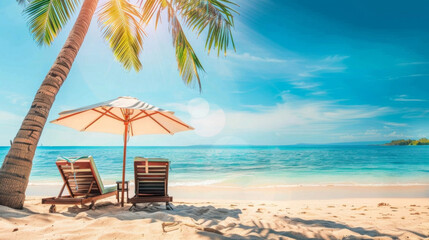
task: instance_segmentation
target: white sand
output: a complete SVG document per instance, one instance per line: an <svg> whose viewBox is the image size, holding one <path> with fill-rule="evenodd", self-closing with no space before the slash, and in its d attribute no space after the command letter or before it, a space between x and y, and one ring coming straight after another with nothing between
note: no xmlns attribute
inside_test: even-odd
<svg viewBox="0 0 429 240"><path fill-rule="evenodd" d="M115 198L97 202L96 210L88 210L72 206L57 206L58 213L48 214L49 205L42 205L38 197L28 197L24 210L14 210L0 205L0 239L184 239L188 240L193 239L423 239L429 237L429 198L384 198L317 200L294 200L277 202L257 201L198 201L174 202L174 211L166 211L164 205L148 207L135 212L128 211L129 205L123 208L113 205ZM379 207L379 203L387 203Z"/></svg>

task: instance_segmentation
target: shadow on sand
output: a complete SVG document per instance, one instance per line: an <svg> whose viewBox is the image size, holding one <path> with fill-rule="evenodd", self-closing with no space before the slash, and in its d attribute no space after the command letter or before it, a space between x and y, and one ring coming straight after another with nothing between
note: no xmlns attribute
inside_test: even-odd
<svg viewBox="0 0 429 240"><path fill-rule="evenodd" d="M322 220L306 220L299 218L286 218L286 224L299 226L300 229L304 228L307 233L306 235L301 232L290 230L292 231L280 231L270 228L258 227L258 224L248 225L240 224L234 227L242 229L246 232L245 236L233 234L226 237L208 232L198 232L198 234L209 239L235 239L239 240L256 239L282 239L287 238L307 240L326 239L338 239L331 233L345 229L363 236L355 236L351 235L340 238L344 240L367 239L379 238L386 239L399 239L398 236L389 235L375 230L371 230L360 227L352 227L348 225L332 221ZM413 233L420 237L420 234ZM311 237L307 236L311 234Z"/></svg>
<svg viewBox="0 0 429 240"><path fill-rule="evenodd" d="M75 217L82 213L84 213L86 217L95 219L109 215L109 216L114 217L120 220L130 220L148 218L152 218L164 221L174 221L174 216L189 217L196 221L203 221L216 220L218 221L225 220L228 216L237 220L242 212L240 209L235 209L217 208L210 205L204 206L198 206L182 204L173 206L174 210L166 210L164 204L143 204L139 205L132 211L127 211L131 206L126 206L122 208L106 201L105 203L96 204L96 210L91 210L77 206L69 207L67 211L58 213L68 217Z"/></svg>
<svg viewBox="0 0 429 240"><path fill-rule="evenodd" d="M251 221L244 224L240 219L241 210L237 209L217 208L211 205L203 206L198 206L182 204L174 206L174 210L165 210L165 204L154 204L138 207L136 211L128 211L129 206L123 208L116 206L112 203L105 202L96 204L96 210L90 210L75 206L66 208L67 210L56 214L74 218L98 219L107 216L116 218L119 220L127 220L146 219L152 222L161 221L165 223L178 223L184 218L188 218L196 224L195 228L197 232L202 238L213 239L280 239L284 238L303 239L336 239L334 235L334 231L348 230L352 234L342 239L388 238L393 239L398 239L398 236L389 235L372 229L367 229L360 227L350 226L346 224L333 221L317 219L307 220L300 218L275 217L265 224L261 224L257 219ZM0 206L0 217L4 219L21 218L34 215L45 216L49 217L47 213L42 213L34 212L28 209L18 210L8 208ZM216 230L219 222L228 219L236 223L233 227L219 231ZM239 230L240 234L232 233L228 233L228 237L222 235L232 229ZM408 232L420 237L426 237L419 233L412 232L404 229L403 231ZM285 226L281 227L276 226L276 222L280 222ZM360 235L359 238L352 235Z"/></svg>
<svg viewBox="0 0 429 240"><path fill-rule="evenodd" d="M291 230L287 231L274 230L274 226L263 227L255 221L248 225L240 223L233 227L243 230L246 236L235 234L231 234L227 237L215 232L206 231L202 230L197 233L202 237L206 237L209 239L265 239L276 238L311 239L335 239L331 231L338 231L342 229L346 229L354 233L368 237L383 237L393 239L398 239L398 237L380 232L376 230L368 229L361 227L354 227L341 223L333 221L317 219L307 220L300 218L281 218L284 223L291 226L294 225L300 228L305 228L313 237L309 237L300 232ZM126 211L111 204L99 204L96 209L111 208L115 213L113 216L121 220L146 219L152 219L152 222L158 220L166 222L174 222L177 216L191 218L203 226L210 222L209 226L215 227L217 223L228 218L232 218L238 221L242 212L240 209L235 209L217 208L210 205L204 206L198 206L182 204L175 206L173 211L165 210L164 204L152 204L139 206L136 211ZM106 215L97 211L85 211L88 218L99 218ZM68 208L71 211L60 213L64 215L73 217L77 215L76 209ZM362 237L348 236L342 239L363 239ZM86 210L82 209L79 212Z"/></svg>

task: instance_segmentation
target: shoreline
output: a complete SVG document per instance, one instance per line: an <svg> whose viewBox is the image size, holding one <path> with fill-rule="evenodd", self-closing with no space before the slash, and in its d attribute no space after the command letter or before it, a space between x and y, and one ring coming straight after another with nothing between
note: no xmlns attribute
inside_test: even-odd
<svg viewBox="0 0 429 240"><path fill-rule="evenodd" d="M264 200L268 201L272 200L276 201L299 200L311 200L355 198L429 198L429 185L409 185L387 186L296 186L292 187L288 186L270 187L244 187L207 185L205 186L169 186L169 195L178 200L190 200L194 199L207 200ZM26 196L56 196L61 188L61 184L52 184L48 185L42 184L33 184L28 185ZM134 184L131 182L129 186L129 194L131 198L134 194Z"/></svg>

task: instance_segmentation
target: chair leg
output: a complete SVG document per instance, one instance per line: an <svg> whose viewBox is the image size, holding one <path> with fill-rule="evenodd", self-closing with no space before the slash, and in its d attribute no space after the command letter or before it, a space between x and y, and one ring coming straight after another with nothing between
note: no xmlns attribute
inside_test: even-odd
<svg viewBox="0 0 429 240"><path fill-rule="evenodd" d="M172 206L168 203L170 202L166 202L166 210L173 210Z"/></svg>
<svg viewBox="0 0 429 240"><path fill-rule="evenodd" d="M91 201L91 204L89 205L89 209L95 210L95 201Z"/></svg>
<svg viewBox="0 0 429 240"><path fill-rule="evenodd" d="M136 207L136 205L134 202L131 207L130 206L129 211L133 211Z"/></svg>
<svg viewBox="0 0 429 240"><path fill-rule="evenodd" d="M55 213L56 211L56 205L51 205L49 209L49 213Z"/></svg>

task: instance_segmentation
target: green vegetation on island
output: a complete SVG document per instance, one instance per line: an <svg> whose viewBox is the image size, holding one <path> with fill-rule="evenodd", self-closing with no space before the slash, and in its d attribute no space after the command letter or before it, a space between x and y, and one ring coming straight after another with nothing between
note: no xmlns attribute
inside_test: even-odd
<svg viewBox="0 0 429 240"><path fill-rule="evenodd" d="M409 140L402 139L398 140L394 140L389 143L384 144L384 145L389 146L406 145L429 145L429 139L425 138L422 138L418 140L407 139Z"/></svg>

